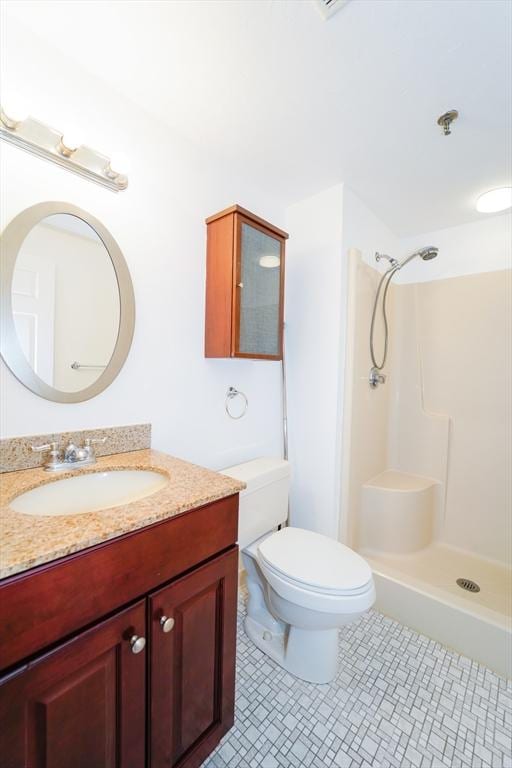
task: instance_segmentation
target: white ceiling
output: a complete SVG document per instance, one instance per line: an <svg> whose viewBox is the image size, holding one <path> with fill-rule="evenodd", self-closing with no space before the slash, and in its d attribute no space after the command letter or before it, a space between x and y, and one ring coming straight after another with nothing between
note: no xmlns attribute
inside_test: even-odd
<svg viewBox="0 0 512 768"><path fill-rule="evenodd" d="M8 1L7 10L47 40L154 115L204 147L251 180L291 203L340 181L346 181L397 234L416 233L478 219L473 202L482 191L511 182L511 3L507 0L353 0L325 22L312 0L139 0ZM435 121L439 114L454 107L461 113L451 136L445 138Z"/></svg>

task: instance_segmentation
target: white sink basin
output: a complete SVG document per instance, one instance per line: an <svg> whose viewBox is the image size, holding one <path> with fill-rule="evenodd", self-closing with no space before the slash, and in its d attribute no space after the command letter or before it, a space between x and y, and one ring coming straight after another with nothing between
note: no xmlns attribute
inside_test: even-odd
<svg viewBox="0 0 512 768"><path fill-rule="evenodd" d="M9 506L17 512L32 515L46 515L55 516L77 514L102 510L132 502L153 494L168 483L168 477L162 473L146 470L112 470L103 472L89 473L51 482L15 497Z"/></svg>

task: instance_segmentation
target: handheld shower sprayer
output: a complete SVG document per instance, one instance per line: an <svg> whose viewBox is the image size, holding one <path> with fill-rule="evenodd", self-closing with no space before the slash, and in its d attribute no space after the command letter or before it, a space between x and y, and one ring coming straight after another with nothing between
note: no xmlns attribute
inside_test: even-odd
<svg viewBox="0 0 512 768"><path fill-rule="evenodd" d="M400 262L396 259L385 254L375 252L375 259L378 263L381 259L387 260L391 266L382 276L378 285L372 315L370 331L370 351L372 363L372 367L370 371L369 380L370 385L373 389L385 382L385 376L381 372L386 362L388 346L388 325L386 307L386 303L389 286L394 274L415 258L419 257L424 261L428 261L434 258L438 255L438 248L434 246L428 246L417 250ZM379 364L376 359L374 347L374 334L376 314L381 290L384 285L384 289L382 299L382 312L384 328L384 347L381 364Z"/></svg>
<svg viewBox="0 0 512 768"><path fill-rule="evenodd" d="M414 252L398 265L399 270L415 258L420 257L423 261L427 261L431 260L437 256L439 249L434 246L428 246L417 250Z"/></svg>

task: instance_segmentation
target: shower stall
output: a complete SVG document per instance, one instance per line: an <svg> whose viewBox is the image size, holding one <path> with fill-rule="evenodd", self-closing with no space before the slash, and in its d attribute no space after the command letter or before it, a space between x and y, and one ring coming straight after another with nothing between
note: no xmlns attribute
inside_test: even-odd
<svg viewBox="0 0 512 768"><path fill-rule="evenodd" d="M349 253L348 300L344 406L342 540L364 555L374 570L377 589L377 609L505 675L511 675L512 541L511 516L511 292L511 271L507 269L412 282L400 280L402 269L414 258L443 260L444 250L431 246L417 250L402 261L377 253L377 260L389 262L384 274L363 260L361 253L353 248Z"/></svg>

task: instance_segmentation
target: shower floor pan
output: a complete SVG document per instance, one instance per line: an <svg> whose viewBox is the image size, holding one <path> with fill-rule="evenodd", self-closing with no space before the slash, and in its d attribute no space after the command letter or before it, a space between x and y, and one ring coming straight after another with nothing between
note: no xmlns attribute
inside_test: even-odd
<svg viewBox="0 0 512 768"><path fill-rule="evenodd" d="M512 570L495 562L437 543L411 554L385 554L367 550L361 552L373 568L377 592L376 607L384 613L467 656L484 664L501 675L512 678ZM470 591L459 586L456 579L470 580L479 586L480 591Z"/></svg>

